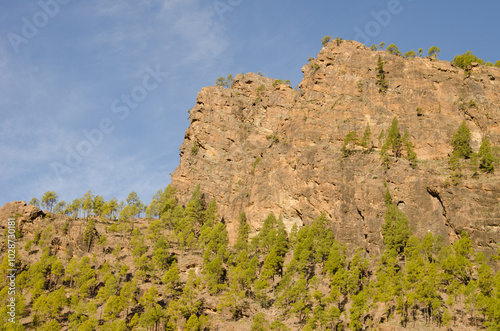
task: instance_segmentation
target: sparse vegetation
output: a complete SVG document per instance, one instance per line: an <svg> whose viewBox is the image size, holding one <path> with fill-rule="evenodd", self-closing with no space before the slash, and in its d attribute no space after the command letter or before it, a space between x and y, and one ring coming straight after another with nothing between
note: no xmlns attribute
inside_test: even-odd
<svg viewBox="0 0 500 331"><path fill-rule="evenodd" d="M260 157L257 157L254 162L253 165L252 170L252 174L255 175L255 171L258 164L260 163L261 159Z"/></svg>
<svg viewBox="0 0 500 331"><path fill-rule="evenodd" d="M452 61L452 64L465 70L470 70L472 66L470 65L475 62L480 64L484 64L484 60L477 58L470 50L465 53L461 55L456 55Z"/></svg>
<svg viewBox="0 0 500 331"><path fill-rule="evenodd" d="M435 46L433 46L429 49L428 54L428 56L433 59L437 59L439 56L440 50L441 49Z"/></svg>
<svg viewBox="0 0 500 331"><path fill-rule="evenodd" d="M215 85L227 88L232 88L234 83L234 79L232 74L229 74L226 78L222 77L219 77L216 81Z"/></svg>
<svg viewBox="0 0 500 331"><path fill-rule="evenodd" d="M388 169L390 161L389 152L390 150L394 157L398 158L403 156L403 150L405 153L406 159L410 161L410 165L414 168L416 167L417 156L414 150L413 144L410 140L408 131L405 131L403 136L401 133L397 117L394 117L390 127L386 135L383 130L379 137L379 142L382 146L381 151L381 162L384 167Z"/></svg>
<svg viewBox="0 0 500 331"><path fill-rule="evenodd" d="M346 136L344 140L344 143L341 149L341 150L343 157L347 157L353 153L355 147L358 142L358 136L356 132L354 131L350 131Z"/></svg>
<svg viewBox="0 0 500 331"><path fill-rule="evenodd" d="M410 50L412 51L409 51L405 53L404 52L404 56L405 58L414 59L417 55L417 54L414 50Z"/></svg>
<svg viewBox="0 0 500 331"><path fill-rule="evenodd" d="M321 41L323 46L327 46L325 45L327 44L331 41L332 37L328 35L324 37L323 37Z"/></svg>
<svg viewBox="0 0 500 331"><path fill-rule="evenodd" d="M391 54L398 56L402 55L401 54L401 53L398 48L395 44L391 44L387 47L386 51Z"/></svg>
<svg viewBox="0 0 500 331"><path fill-rule="evenodd" d="M380 56L378 58L376 70L377 72L377 83L376 83L379 87L379 92L383 94L385 94L387 90L388 86L388 84L385 78L385 73L384 68L383 66L384 62Z"/></svg>

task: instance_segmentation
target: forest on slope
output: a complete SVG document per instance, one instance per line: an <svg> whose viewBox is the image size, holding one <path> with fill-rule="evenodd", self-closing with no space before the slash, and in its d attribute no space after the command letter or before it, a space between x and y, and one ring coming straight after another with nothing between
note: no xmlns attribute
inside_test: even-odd
<svg viewBox="0 0 500 331"><path fill-rule="evenodd" d="M244 212L240 215L237 242L230 247L224 221L218 215L215 200L207 202L197 186L187 206L182 206L175 197L175 188L169 186L157 194L149 205L147 218L123 217L117 218L100 215L98 209L91 208L82 216L81 204L74 217L45 213L30 225L24 225L19 233L17 292L16 314L23 323L9 324L6 305L2 306L0 330L148 330L216 330L222 328L240 330L364 330L389 325L411 328L444 328L456 326L497 330L500 326L500 274L491 268L490 262L498 260L500 256L476 252L466 232L453 245L445 245L442 238L429 233L423 238L415 238L405 216L393 202L388 189L385 198L386 210L382 232L386 249L381 256L374 256L359 248L350 257L345 245L337 241L324 215L320 215L309 225L286 232L281 218L271 214L265 219L263 228L253 237ZM7 265L6 246L2 244L2 299L7 297L6 269ZM68 233L75 235L63 245ZM99 196L90 194L92 201L100 200Z"/></svg>

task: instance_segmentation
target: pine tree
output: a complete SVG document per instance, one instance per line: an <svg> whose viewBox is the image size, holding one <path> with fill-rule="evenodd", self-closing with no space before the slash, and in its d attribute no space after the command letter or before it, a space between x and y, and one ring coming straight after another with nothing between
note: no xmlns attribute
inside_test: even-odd
<svg viewBox="0 0 500 331"><path fill-rule="evenodd" d="M354 152L355 145L357 144L358 140L358 136L356 132L354 131L350 131L346 136L344 140L344 143L341 149L341 150L343 157L346 157L350 155Z"/></svg>
<svg viewBox="0 0 500 331"><path fill-rule="evenodd" d="M365 127L365 130L362 138L360 142L360 145L363 147L369 149L367 150L371 150L373 146L372 138L372 134L371 129L369 123L367 123Z"/></svg>
<svg viewBox="0 0 500 331"><path fill-rule="evenodd" d="M57 203L58 197L57 193L53 191L46 191L42 197L41 204L42 208L46 208L50 212L52 212L54 205Z"/></svg>
<svg viewBox="0 0 500 331"><path fill-rule="evenodd" d="M380 56L378 58L376 70L377 70L377 84L379 87L379 92L383 94L385 94L388 87L387 80L386 82L385 76L385 72L383 66L384 62Z"/></svg>
<svg viewBox="0 0 500 331"><path fill-rule="evenodd" d="M247 250L248 248L248 243L250 228L250 226L248 225L245 213L241 210L239 217L239 222L238 235L236 243L235 243L233 248L237 251Z"/></svg>
<svg viewBox="0 0 500 331"><path fill-rule="evenodd" d="M388 52L391 54L398 56L402 54L401 53L396 45L392 43L392 44L389 45L386 50Z"/></svg>
<svg viewBox="0 0 500 331"><path fill-rule="evenodd" d="M387 250L394 250L399 253L402 253L407 241L411 234L411 230L409 226L407 217L396 205L392 203L392 199L389 193L389 199L386 192L386 211L384 224L382 226L382 231L383 241L386 246Z"/></svg>
<svg viewBox="0 0 500 331"><path fill-rule="evenodd" d="M390 128L389 128L383 149L386 150L391 149L395 157L401 157L403 144L403 139L401 135L399 124L397 117L394 117L391 124Z"/></svg>
<svg viewBox="0 0 500 331"><path fill-rule="evenodd" d="M495 162L495 158L492 152L489 141L488 137L484 137L481 144L478 155L479 159L479 168L483 171L484 171L488 173L492 173L494 172Z"/></svg>
<svg viewBox="0 0 500 331"><path fill-rule="evenodd" d="M403 140L403 144L405 148L407 156L408 162L409 160L411 165L414 169L416 166L417 156L414 150L414 148L413 144L410 140L409 138L409 134L407 130L406 129L402 139Z"/></svg>
<svg viewBox="0 0 500 331"><path fill-rule="evenodd" d="M466 158L466 159L470 157L472 153L472 149L470 145L471 139L471 133L465 121L463 121L459 127L457 132L453 136L451 143L453 149L453 153L459 158Z"/></svg>
<svg viewBox="0 0 500 331"><path fill-rule="evenodd" d="M86 245L87 251L88 252L89 252L91 247L96 230L95 225L97 224L96 223L95 219L90 219L87 223L84 233L83 240Z"/></svg>

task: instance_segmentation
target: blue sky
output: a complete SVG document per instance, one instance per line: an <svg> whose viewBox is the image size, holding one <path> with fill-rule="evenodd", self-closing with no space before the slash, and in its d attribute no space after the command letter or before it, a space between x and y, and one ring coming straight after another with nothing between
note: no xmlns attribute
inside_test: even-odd
<svg viewBox="0 0 500 331"><path fill-rule="evenodd" d="M327 34L369 43L394 43L403 51L422 47L425 52L434 45L441 48L440 58L447 60L470 49L479 57L494 62L500 59L499 21L500 5L496 0L474 3L462 1L392 0L324 1L202 0L86 0L39 0L33 1L1 1L0 10L0 205L15 200L29 200L51 190L56 191L63 200L70 201L88 191L110 198L125 199L131 191L136 191L147 204L155 192L169 184L170 175L179 163L179 148L188 124L188 110L195 105L197 92L204 86L212 85L219 76L244 72L261 72L271 78L290 79L295 87L302 78L301 68L310 56L315 57L321 48L321 38Z"/></svg>

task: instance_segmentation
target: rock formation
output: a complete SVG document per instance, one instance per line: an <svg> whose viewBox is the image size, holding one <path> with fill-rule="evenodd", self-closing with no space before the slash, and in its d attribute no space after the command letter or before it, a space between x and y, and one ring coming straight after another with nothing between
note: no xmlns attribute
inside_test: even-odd
<svg viewBox="0 0 500 331"><path fill-rule="evenodd" d="M287 228L308 222L325 212L339 240L347 243L350 249L360 246L375 255L383 249L381 230L385 211L384 194L388 188L394 200L407 216L415 234L421 238L429 231L441 235L448 241L454 241L464 229L481 250L491 252L496 249L500 228L500 183L498 174L469 175L457 185L450 184L448 160L452 150L450 142L461 122L465 120L472 133L472 149L477 152L482 139L486 134L494 145L500 146L500 68L475 65L468 74L447 62L429 58L406 59L383 51L373 51L355 41L329 42L314 59L302 68L304 77L297 91L279 81L250 73L236 75L233 86L229 88L214 86L204 88L199 92L195 106L190 111L191 122L180 150L181 163L172 175L172 183L177 189L182 203L187 202L194 187L199 184L208 200L215 197L232 241L236 237L239 212L244 210L253 229L258 230L269 213L281 214ZM387 130L396 115L403 132L407 129L418 157L417 165L414 169L406 159L392 159L388 170L380 162L380 144L377 138L382 130ZM341 149L345 137L351 130L362 136L367 123L372 130L373 152L363 153L360 149L348 157L342 157ZM385 78L388 84L387 93L380 93L377 84L377 62L379 55L384 62Z"/></svg>

